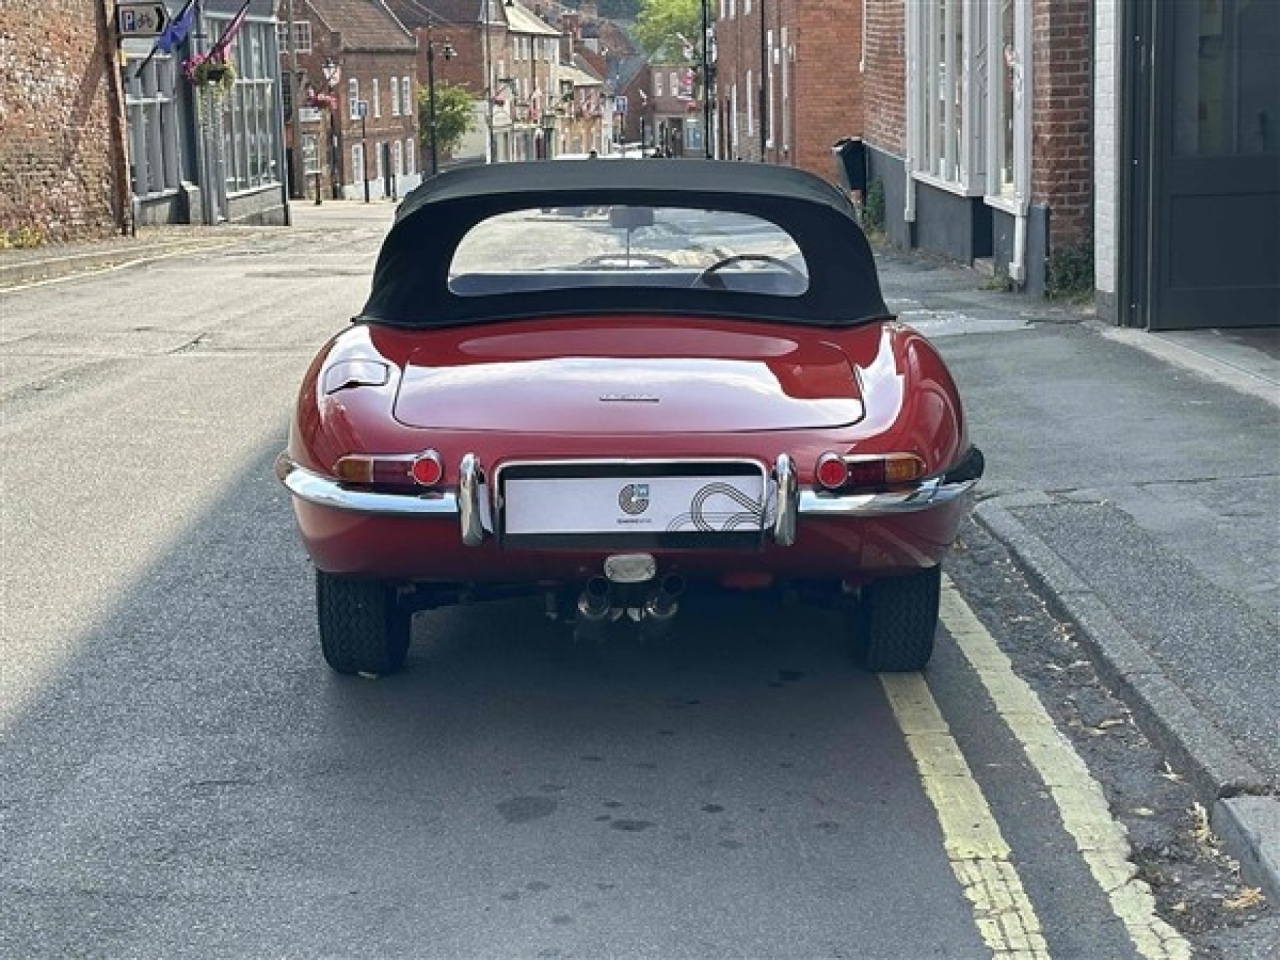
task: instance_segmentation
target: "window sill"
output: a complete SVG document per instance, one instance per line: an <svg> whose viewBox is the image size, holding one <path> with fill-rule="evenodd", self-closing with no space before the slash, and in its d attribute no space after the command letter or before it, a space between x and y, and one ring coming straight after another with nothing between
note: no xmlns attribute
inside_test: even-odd
<svg viewBox="0 0 1280 960"><path fill-rule="evenodd" d="M959 183L949 181L925 171L914 171L911 176L918 182L948 193L962 197L975 198L983 196L983 190L971 188Z"/></svg>
<svg viewBox="0 0 1280 960"><path fill-rule="evenodd" d="M991 208L999 210L1012 216L1016 216L1022 213L1022 204L1014 194L1002 194L1000 195L988 195L984 197L984 203Z"/></svg>

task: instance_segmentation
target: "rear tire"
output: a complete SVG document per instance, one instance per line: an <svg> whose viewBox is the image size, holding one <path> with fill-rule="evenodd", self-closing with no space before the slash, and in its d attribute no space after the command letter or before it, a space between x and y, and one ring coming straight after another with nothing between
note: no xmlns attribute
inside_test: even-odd
<svg viewBox="0 0 1280 960"><path fill-rule="evenodd" d="M912 672L924 669L932 655L938 618L941 577L941 567L936 565L917 573L875 581L862 588L860 602L848 616L847 627L852 652L858 662L872 672Z"/></svg>
<svg viewBox="0 0 1280 960"><path fill-rule="evenodd" d="M327 663L335 672L346 675L360 673L380 675L395 673L403 667L411 637L412 613L398 605L395 586L388 581L344 578L316 570L316 606L322 652Z"/></svg>

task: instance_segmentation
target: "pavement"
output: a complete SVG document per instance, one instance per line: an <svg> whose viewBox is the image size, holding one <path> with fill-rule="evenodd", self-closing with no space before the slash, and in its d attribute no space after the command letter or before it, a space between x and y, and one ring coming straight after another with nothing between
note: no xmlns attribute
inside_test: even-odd
<svg viewBox="0 0 1280 960"><path fill-rule="evenodd" d="M1049 302L1004 292L971 270L923 256L886 250L879 253L886 298L893 309L937 341L958 380L974 438L988 458L974 518L1007 548L1056 613L1073 624L1081 644L1133 712L1140 727L1168 756L1171 769L1191 782L1227 852L1240 861L1243 876L1280 904L1280 499L1280 328L1249 331L1217 329L1164 333L1116 329L1095 319L1090 307ZM142 228L136 236L31 250L0 250L0 291L212 249L280 228L223 227ZM345 205L295 206L294 227L322 230L327 218L340 222Z"/></svg>

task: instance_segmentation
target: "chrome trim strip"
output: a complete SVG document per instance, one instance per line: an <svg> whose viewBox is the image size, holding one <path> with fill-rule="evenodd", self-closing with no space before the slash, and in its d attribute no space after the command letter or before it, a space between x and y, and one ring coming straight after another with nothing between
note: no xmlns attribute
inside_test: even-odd
<svg viewBox="0 0 1280 960"><path fill-rule="evenodd" d="M478 457L472 453L468 453L463 456L460 466L459 490L457 504L460 518L462 542L467 546L477 546L483 543L485 532L482 519L480 491L483 478L482 468Z"/></svg>
<svg viewBox="0 0 1280 960"><path fill-rule="evenodd" d="M914 485L908 489L869 494L835 495L810 489L801 490L799 497L799 513L803 516L830 516L863 517L883 516L921 511L947 503L969 492L976 483L976 479L944 484L943 478L934 478Z"/></svg>
<svg viewBox="0 0 1280 960"><path fill-rule="evenodd" d="M789 454L779 453L772 472L776 490L776 505L773 532L774 541L782 546L790 546L795 543L797 515L802 501L797 495L797 481L793 464Z"/></svg>
<svg viewBox="0 0 1280 960"><path fill-rule="evenodd" d="M504 461L495 471L494 483L500 486L503 472L510 468L527 467L555 467L564 466L577 467L584 466L659 467L675 465L698 465L735 464L749 466L759 471L762 480L767 478L767 468L765 463L758 459L747 457L726 456L722 457L661 457L657 458L643 457L638 458L618 457L527 459Z"/></svg>
<svg viewBox="0 0 1280 960"><path fill-rule="evenodd" d="M452 492L433 492L410 495L381 493L354 489L339 482L297 465L286 453L280 453L275 464L276 475L291 494L308 503L340 510L384 516L420 517L425 516L456 516L460 513L457 498Z"/></svg>

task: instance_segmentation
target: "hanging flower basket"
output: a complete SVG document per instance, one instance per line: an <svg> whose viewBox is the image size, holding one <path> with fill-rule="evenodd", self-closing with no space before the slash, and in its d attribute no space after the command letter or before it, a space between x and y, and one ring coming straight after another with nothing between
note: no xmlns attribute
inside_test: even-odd
<svg viewBox="0 0 1280 960"><path fill-rule="evenodd" d="M227 93L234 87L236 76L233 65L223 60L196 55L183 62L183 70L189 81L198 89L211 89L216 93Z"/></svg>
<svg viewBox="0 0 1280 960"><path fill-rule="evenodd" d="M336 95L327 93L315 93L308 98L307 106L321 109L333 109L338 104L338 98Z"/></svg>

